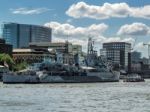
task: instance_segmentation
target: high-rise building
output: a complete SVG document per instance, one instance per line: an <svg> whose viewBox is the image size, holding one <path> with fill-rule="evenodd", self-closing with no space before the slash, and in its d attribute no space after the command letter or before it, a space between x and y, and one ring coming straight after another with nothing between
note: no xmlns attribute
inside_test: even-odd
<svg viewBox="0 0 150 112"><path fill-rule="evenodd" d="M131 59L132 63L139 63L141 60L141 52L133 51L135 52L131 52Z"/></svg>
<svg viewBox="0 0 150 112"><path fill-rule="evenodd" d="M130 53L131 49L131 45L130 43L122 42L112 42L108 43L104 43L103 45L103 49L101 50L101 54L106 56L107 59L112 61L114 64L118 64L124 69L128 69L129 66L131 62L129 61L131 61L130 57L131 59L130 55L131 57Z"/></svg>
<svg viewBox="0 0 150 112"><path fill-rule="evenodd" d="M0 55L1 53L5 53L11 55L12 55L12 45L8 44L6 44L4 39L0 38Z"/></svg>
<svg viewBox="0 0 150 112"><path fill-rule="evenodd" d="M51 28L48 28L43 26L33 25L26 24L10 23L4 23L2 27L4 28L2 28L3 30L3 34L2 34L6 41L6 43L12 44L13 46L13 48L26 48L28 47L30 42L51 42Z"/></svg>

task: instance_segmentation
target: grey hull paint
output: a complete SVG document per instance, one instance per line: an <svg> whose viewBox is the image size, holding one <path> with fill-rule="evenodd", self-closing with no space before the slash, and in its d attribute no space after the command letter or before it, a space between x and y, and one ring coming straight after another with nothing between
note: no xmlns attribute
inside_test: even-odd
<svg viewBox="0 0 150 112"><path fill-rule="evenodd" d="M21 76L17 75L12 75L7 74L3 75L3 76L2 80L3 78L3 83L39 83L38 78L38 76L33 76L29 75L25 76L27 75L19 75Z"/></svg>
<svg viewBox="0 0 150 112"><path fill-rule="evenodd" d="M3 83L80 83L95 82L118 82L119 80L119 79L115 77L107 78L103 79L105 78L101 78L96 76L47 76L43 78L39 78L38 76L29 76L31 75L27 76L23 75L19 76L6 74L6 75L3 76Z"/></svg>
<svg viewBox="0 0 150 112"><path fill-rule="evenodd" d="M70 77L66 76L48 76L44 79L41 79L40 82L45 83L49 83L49 82L54 83L58 82L56 83L77 83L80 82L78 83L87 82L116 82L120 80L112 78L103 79L99 77L95 76L68 76Z"/></svg>

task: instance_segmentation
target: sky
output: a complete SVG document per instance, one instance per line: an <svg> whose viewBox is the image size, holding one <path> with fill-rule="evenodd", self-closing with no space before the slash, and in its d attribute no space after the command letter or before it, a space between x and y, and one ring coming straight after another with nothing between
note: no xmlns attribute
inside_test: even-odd
<svg viewBox="0 0 150 112"><path fill-rule="evenodd" d="M102 43L107 42L119 41L128 42L132 44L133 51L138 51L142 52L142 56L146 57L148 56L148 52L147 46L143 46L143 43L150 43L150 0L81 0L24 0L1 0L0 9L0 25L4 22L13 22L27 24L43 25L47 27L52 27L52 41L56 42L67 41L71 42L75 44L79 44L83 46L83 50L86 51L87 41L89 37L92 37L95 42L95 49L98 50L102 48Z"/></svg>

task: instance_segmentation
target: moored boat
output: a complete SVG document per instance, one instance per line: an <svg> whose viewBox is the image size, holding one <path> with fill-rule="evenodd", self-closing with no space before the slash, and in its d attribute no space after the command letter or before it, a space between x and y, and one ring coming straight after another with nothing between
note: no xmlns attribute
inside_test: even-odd
<svg viewBox="0 0 150 112"><path fill-rule="evenodd" d="M24 71L14 72L10 72L4 73L2 79L4 84L5 83L39 83L39 81L38 74L37 76L35 71L25 70Z"/></svg>
<svg viewBox="0 0 150 112"><path fill-rule="evenodd" d="M3 83L78 83L95 82L115 82L119 81L119 73L105 72L107 71L99 72L94 70L96 69L93 68L89 70L89 69L85 68L77 72L59 71L45 71L45 70L34 72L34 75L31 71L29 72L15 73L7 73L3 75Z"/></svg>
<svg viewBox="0 0 150 112"><path fill-rule="evenodd" d="M70 65L56 62L52 63L53 62L48 63L42 62L44 63L39 64L38 68L29 70L26 70L18 73L14 72L15 73L9 73L3 74L3 82L6 83L75 83L94 82L117 82L119 81L120 73L119 71L114 71L111 66L110 66L106 63L99 57L97 56L97 52L93 50L93 42L90 38L89 40L88 45L88 52L85 61L86 64L83 66L78 64L78 62L77 61L75 65Z"/></svg>
<svg viewBox="0 0 150 112"><path fill-rule="evenodd" d="M123 81L126 82L144 82L145 81L144 78L143 79L140 75L132 73L133 74L128 74L124 79Z"/></svg>

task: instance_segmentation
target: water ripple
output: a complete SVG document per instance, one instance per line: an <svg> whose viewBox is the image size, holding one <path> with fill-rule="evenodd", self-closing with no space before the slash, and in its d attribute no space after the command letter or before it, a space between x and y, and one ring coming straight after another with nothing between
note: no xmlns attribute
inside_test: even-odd
<svg viewBox="0 0 150 112"><path fill-rule="evenodd" d="M149 112L150 110L150 102L149 104L150 98L150 80L148 80L148 81L140 83L125 83L121 82L113 83L94 83L62 84L34 84L36 85L30 84L23 84L7 85L0 83L0 112Z"/></svg>

